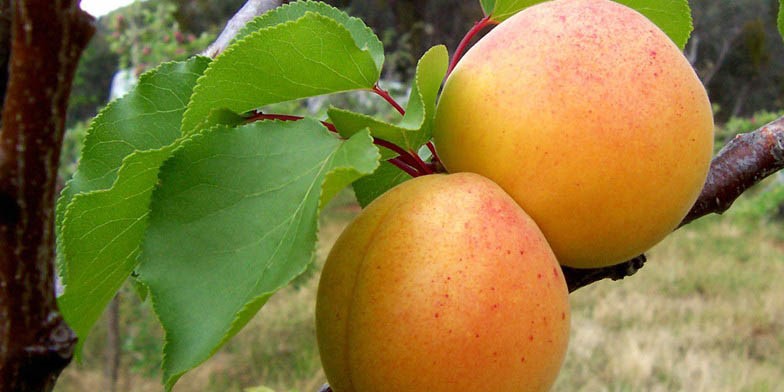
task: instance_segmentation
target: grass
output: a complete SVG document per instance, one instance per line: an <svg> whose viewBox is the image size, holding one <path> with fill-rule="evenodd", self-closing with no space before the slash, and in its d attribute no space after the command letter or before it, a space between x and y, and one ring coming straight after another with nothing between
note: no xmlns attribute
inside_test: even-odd
<svg viewBox="0 0 784 392"><path fill-rule="evenodd" d="M554 391L755 391L784 391L784 280L784 225L747 215L748 197L724 216L707 217L679 230L649 252L649 262L638 274L619 282L601 282L572 293L572 336L566 360ZM323 382L314 334L313 311L319 268L331 245L357 211L349 196L344 195L329 206L322 224L318 263L292 286L278 293L237 337L233 339L210 360L181 379L175 391L240 391L248 387L264 385L276 391L316 391ZM159 391L158 355L160 332L148 310L128 293L123 308L126 342L119 391ZM101 366L102 335L105 327L99 326L88 343L84 363L66 369L55 391L105 390Z"/></svg>
<svg viewBox="0 0 784 392"><path fill-rule="evenodd" d="M779 224L768 223L761 225L731 214L725 217L708 217L673 234L649 253L649 262L637 275L617 283L604 282L576 291L571 297L573 310L572 337L566 363L555 389L570 391L782 391L784 375L784 245L778 238Z"/></svg>

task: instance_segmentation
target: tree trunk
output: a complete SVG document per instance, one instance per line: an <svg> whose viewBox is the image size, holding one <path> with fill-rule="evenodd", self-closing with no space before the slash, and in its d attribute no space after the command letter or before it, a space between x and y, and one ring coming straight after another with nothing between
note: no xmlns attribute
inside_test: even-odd
<svg viewBox="0 0 784 392"><path fill-rule="evenodd" d="M9 40L8 78L3 105L0 135L0 385L3 391L47 391L52 389L62 369L70 362L75 341L74 335L58 313L54 288L54 211L58 161L62 142L67 104L74 73L80 56L94 30L92 18L78 8L78 0L11 0L2 2L11 18Z"/></svg>

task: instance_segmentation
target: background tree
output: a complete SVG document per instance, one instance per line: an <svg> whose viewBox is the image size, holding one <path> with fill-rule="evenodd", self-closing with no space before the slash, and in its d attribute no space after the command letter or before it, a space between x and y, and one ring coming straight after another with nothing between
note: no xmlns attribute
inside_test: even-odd
<svg viewBox="0 0 784 392"><path fill-rule="evenodd" d="M781 108L784 101L782 86L784 79L784 70L778 65L784 63L784 49L780 43L781 39L776 27L777 2L766 0L716 1L697 0L689 2L692 8L695 28L686 51L691 61L709 92L712 102L718 107L717 122L723 122L734 116L749 116L760 110L775 110Z"/></svg>

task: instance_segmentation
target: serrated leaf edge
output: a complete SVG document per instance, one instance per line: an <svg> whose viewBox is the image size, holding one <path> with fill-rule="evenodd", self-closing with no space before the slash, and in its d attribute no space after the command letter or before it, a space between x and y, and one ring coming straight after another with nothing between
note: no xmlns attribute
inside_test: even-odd
<svg viewBox="0 0 784 392"><path fill-rule="evenodd" d="M366 33L375 38L374 43L378 44L382 51L382 58L380 62L376 61L371 51L370 45L366 43L362 46L354 39L356 46L361 49L370 52L379 71L380 71L383 65L383 44L373 30L360 18L354 17L343 11L326 3L319 1L306 0L304 1L296 1L284 4L276 8L256 17L243 27L237 35L238 39L232 40L231 46L245 38L249 35L261 29L251 31L251 27L254 26L255 21L270 17L274 13L283 12L290 8L300 6L297 4L305 4L307 7L312 6L317 9L305 11L308 12L315 12L321 15L334 20L343 26L347 25L325 13L319 12L318 8L325 9L331 9L344 14L347 18L349 23L362 26ZM265 27L266 28L277 26L278 24ZM299 18L291 20L293 21Z"/></svg>
<svg viewBox="0 0 784 392"><path fill-rule="evenodd" d="M202 82L204 79L209 78L214 69L213 65L219 62L221 58L229 56L232 53L243 48L247 41L252 40L261 35L269 31L277 29L284 29L286 26L295 24L309 15L314 15L323 20L327 20L344 29L349 36L351 36L350 32L345 26L334 19L312 11L307 11L302 17L257 30L239 40L231 45L212 61L201 76L197 80L193 92L192 97L194 97L205 88ZM209 115L195 122L191 129L185 129L190 124L186 124L186 120L190 120L190 114L194 110L192 105L193 99L188 104L184 113L181 125L181 131L184 136L201 130L206 122L209 121ZM372 53L367 49L356 46L356 41L352 38L356 48L363 52L368 54L371 59L373 59ZM380 73L380 69L377 69L377 73ZM308 98L303 96L301 99ZM215 110L220 108L212 108Z"/></svg>
<svg viewBox="0 0 784 392"><path fill-rule="evenodd" d="M167 347L169 343L168 332L164 327L164 339L162 367L164 371L162 376L166 392L169 392L183 375L208 360L252 319L248 316L245 321L241 321L251 310L254 314L260 310L269 298L283 288L287 286L295 279L307 270L308 266L313 263L316 253L318 242L314 241L310 254L310 260L287 282L270 291L265 292L253 297L249 300L235 312L235 317L229 326L220 342L214 347L206 357L191 368L174 374L167 374L165 366L167 362ZM322 210L322 195L324 191L324 186L329 180L330 176L339 171L354 171L362 176L363 174L349 167L337 167L327 172L324 176L324 180L320 186L318 215ZM187 144L195 141L209 133L214 132L221 128L233 128L222 125L217 125L206 131L186 139L177 149L183 148ZM155 295L148 295L150 301L159 324L163 325L158 315L158 307ZM317 215L315 236L318 238L320 230L320 221ZM371 172L363 175L369 175L377 169L380 164L376 159L376 164ZM364 131L368 139L372 140L369 131ZM279 120L264 120L279 123L284 122ZM327 133L326 127L316 121ZM148 293L152 294L152 289L148 288ZM177 152L172 151L172 156Z"/></svg>
<svg viewBox="0 0 784 392"><path fill-rule="evenodd" d="M62 241L62 226L66 219L65 215L74 197L80 194L96 191L101 189L96 189L85 192L84 191L69 195L72 190L72 185L75 180L76 174L80 172L78 167L77 171L71 179L67 181L56 202L56 214L55 212L57 259L56 265L58 274L64 279L68 276L64 268L66 261L62 259L61 255L65 254L65 245ZM95 141L98 124L102 122L107 113L114 109L121 101L126 98L135 90L133 89L124 95L113 100L100 110L98 114L93 118L86 132L80 159L99 141ZM184 64L191 59L183 61L170 61L159 64L158 66L140 75L136 86L146 83L165 67ZM124 157L120 166L115 170L109 171L106 175L112 173L117 174L123 166L127 157L139 151L152 151L150 150L136 150ZM210 58L202 56L194 56L192 60L211 62ZM117 177L109 188L101 188L102 190L111 189L116 185Z"/></svg>
<svg viewBox="0 0 784 392"><path fill-rule="evenodd" d="M429 113L425 112L420 119L411 125L405 124L407 119L404 115L397 123L389 123L366 114L354 112L334 106L330 106L328 113L332 110L350 114L377 124L398 130L402 135L406 145L401 147L409 147L417 150L420 146L413 146L408 133L422 130L428 121L432 123L435 113ZM443 49L446 54L446 47L443 45L436 45L427 50L418 61L414 79L415 88L412 88L408 106L411 105L412 98L416 98L419 103L423 108L427 108L427 103L421 90L421 74L419 64L428 56L431 51ZM446 72L447 64L444 64L443 73L445 76ZM437 92L436 95L434 105L437 103L438 97ZM448 62L448 55L446 59Z"/></svg>

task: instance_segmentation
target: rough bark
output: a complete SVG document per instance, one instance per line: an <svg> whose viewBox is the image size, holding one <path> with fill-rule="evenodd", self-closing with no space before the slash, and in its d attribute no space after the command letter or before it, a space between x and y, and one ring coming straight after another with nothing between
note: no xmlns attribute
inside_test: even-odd
<svg viewBox="0 0 784 392"><path fill-rule="evenodd" d="M784 168L784 116L752 132L738 135L725 146L712 161L706 182L695 204L679 226L680 227L696 219L712 213L720 214L726 211L742 193L765 178ZM607 279L618 280L636 273L645 264L646 256L642 255L623 263L604 268L590 269L576 269L563 267L570 292L600 280Z"/></svg>
<svg viewBox="0 0 784 392"><path fill-rule="evenodd" d="M59 374L70 361L76 337L58 314L54 289L54 212L57 169L64 130L65 115L72 79L80 56L94 30L92 17L80 10L78 0L12 0L10 4L11 25L8 75L0 134L0 386L6 391L47 391L52 389Z"/></svg>

